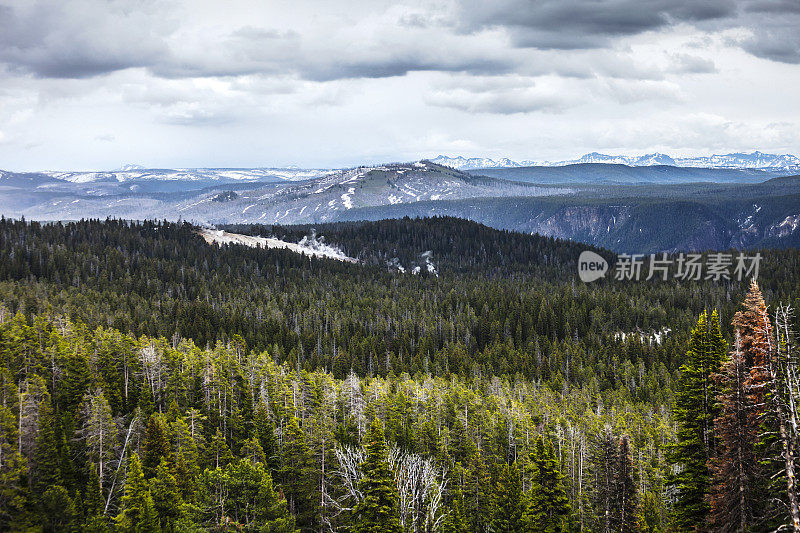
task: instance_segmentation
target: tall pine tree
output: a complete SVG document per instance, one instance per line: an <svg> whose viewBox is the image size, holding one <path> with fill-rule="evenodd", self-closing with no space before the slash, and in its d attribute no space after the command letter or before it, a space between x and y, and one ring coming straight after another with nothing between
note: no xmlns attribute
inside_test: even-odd
<svg viewBox="0 0 800 533"><path fill-rule="evenodd" d="M514 463L503 465L494 494L495 500L494 510L490 530L494 533L514 533L524 530L524 507L521 478L518 466Z"/></svg>
<svg viewBox="0 0 800 533"><path fill-rule="evenodd" d="M375 417L366 436L366 458L362 466L363 476L359 483L359 489L364 497L354 508L355 533L401 533L402 529L399 518L398 499L393 476L388 464L386 443L382 423Z"/></svg>
<svg viewBox="0 0 800 533"><path fill-rule="evenodd" d="M282 461L280 472L283 489L288 502L290 511L296 516L298 524L301 528L314 528L318 520L318 507L315 495L316 488L313 457L303 432L296 417L291 417L286 425L284 431Z"/></svg>
<svg viewBox="0 0 800 533"><path fill-rule="evenodd" d="M531 455L532 471L531 490L526 515L526 529L533 532L550 533L559 533L569 531L570 524L571 507L563 485L563 478L552 445L540 435L536 440L534 447L534 451Z"/></svg>
<svg viewBox="0 0 800 533"><path fill-rule="evenodd" d="M116 519L119 527L121 531L133 533L138 531L141 522L144 518L145 502L146 498L150 498L150 503L153 507L153 513L155 513L154 506L147 481L144 475L141 462L138 455L134 453L129 460L125 483L121 512Z"/></svg>
<svg viewBox="0 0 800 533"><path fill-rule="evenodd" d="M727 348L721 333L718 314L715 309L709 322L705 311L701 313L695 327L692 331L684 365L680 369L680 378L676 393L673 412L677 427L676 442L670 450L669 459L677 471L668 481L677 493L673 511L673 526L682 531L703 531L707 529L710 509L708 499L711 481L708 464L714 453L715 443L714 420L717 415L716 399L717 387L711 376L718 373Z"/></svg>

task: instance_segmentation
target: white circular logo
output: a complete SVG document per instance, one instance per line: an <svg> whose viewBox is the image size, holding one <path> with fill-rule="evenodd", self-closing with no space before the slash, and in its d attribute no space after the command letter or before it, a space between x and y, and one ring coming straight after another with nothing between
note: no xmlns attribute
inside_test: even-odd
<svg viewBox="0 0 800 533"><path fill-rule="evenodd" d="M601 256L593 251L586 250L581 253L578 260L578 272L580 279L584 282L589 283L603 277L608 270L608 262Z"/></svg>

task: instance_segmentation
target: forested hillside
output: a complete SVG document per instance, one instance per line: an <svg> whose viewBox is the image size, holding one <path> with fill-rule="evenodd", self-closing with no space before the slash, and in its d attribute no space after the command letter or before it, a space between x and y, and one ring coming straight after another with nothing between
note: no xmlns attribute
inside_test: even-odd
<svg viewBox="0 0 800 533"><path fill-rule="evenodd" d="M569 242L498 231L455 219L402 220L318 226L316 232L361 262L355 264L309 258L289 251L208 246L192 225L154 222L90 221L46 225L1 219L0 238L0 530L91 531L684 531L693 524L717 530L734 518L754 532L790 523L792 507L786 481L794 451L794 382L781 376L794 372L791 338L795 318L774 315L777 303L798 304L800 255L796 250L764 251L758 290L738 281L580 283L575 275L577 255L586 247ZM298 240L311 229L258 226L229 229ZM729 475L738 449L764 463L746 479ZM731 478L748 484L744 517L730 515ZM436 270L412 274L412 267L430 261ZM756 391L782 409L765 409ZM758 298L770 305L766 316Z"/></svg>

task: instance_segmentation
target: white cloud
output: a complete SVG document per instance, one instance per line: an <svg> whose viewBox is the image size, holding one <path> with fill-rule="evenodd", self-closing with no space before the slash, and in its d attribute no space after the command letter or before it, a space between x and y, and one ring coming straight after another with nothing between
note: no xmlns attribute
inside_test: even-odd
<svg viewBox="0 0 800 533"><path fill-rule="evenodd" d="M796 26L798 14L792 3L761 0L717 0L703 4L652 0L650 13L635 11L630 0L545 0L529 12L515 7L519 0L475 4L472 0L356 1L343 10L337 2L275 3L235 0L229 2L146 0L0 0L0 123L4 124L0 160L6 168L113 168L130 161L170 166L299 164L329 166L421 157L443 152L539 159L571 157L594 149L684 151L748 149L800 152L796 130L800 120L794 88L800 83Z"/></svg>

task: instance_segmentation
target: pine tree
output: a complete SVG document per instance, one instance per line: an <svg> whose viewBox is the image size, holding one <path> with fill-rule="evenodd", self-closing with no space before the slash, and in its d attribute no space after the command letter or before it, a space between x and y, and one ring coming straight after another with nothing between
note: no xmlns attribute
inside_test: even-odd
<svg viewBox="0 0 800 533"><path fill-rule="evenodd" d="M172 434L175 444L175 478L177 482L180 493L183 499L190 500L195 487L195 481L201 472L199 465L200 459L197 445L191 434L191 430L184 420L178 418L172 424Z"/></svg>
<svg viewBox="0 0 800 533"><path fill-rule="evenodd" d="M742 309L734 316L733 325L739 335L740 345L745 361L750 363L749 374L746 384L749 399L753 409L752 423L756 425L759 437L755 444L755 454L761 462L750 482L754 487L753 511L755 519L761 527L775 530L789 528L800 532L800 513L794 479L796 468L796 430L789 419L796 399L790 397L791 393L787 385L795 371L793 367L796 363L791 354L785 355L780 347L788 340L786 328L780 343L774 335L773 326L767 313L767 307L757 283L752 281ZM775 319L780 317L780 305Z"/></svg>
<svg viewBox="0 0 800 533"><path fill-rule="evenodd" d="M136 532L139 524L142 519L146 495L149 497L152 505L152 499L147 482L143 472L141 462L138 455L134 453L130 458L128 464L121 510L116 519L117 523L122 530L126 532Z"/></svg>
<svg viewBox="0 0 800 533"><path fill-rule="evenodd" d="M498 533L514 533L524 530L524 504L522 496L522 489L521 476L516 463L503 465L494 494L495 499L490 531Z"/></svg>
<svg viewBox="0 0 800 533"><path fill-rule="evenodd" d="M260 444L260 440L256 436L244 441L241 447L239 455L254 464L256 463L267 464L266 456Z"/></svg>
<svg viewBox="0 0 800 533"><path fill-rule="evenodd" d="M257 435L268 465L271 470L276 470L280 463L278 460L279 452L277 441L275 434L275 425L270 415L267 403L261 399L257 405L254 414L254 428Z"/></svg>
<svg viewBox="0 0 800 533"><path fill-rule="evenodd" d="M180 510L182 503L179 495L176 481L171 472L165 459L163 458L156 469L155 476L150 483L150 490L161 526L166 531L171 531L180 515Z"/></svg>
<svg viewBox="0 0 800 533"><path fill-rule="evenodd" d="M60 443L57 430L58 424L57 417L53 414L49 399L41 403L39 418L39 429L36 439L36 447L34 458L36 468L34 478L34 485L36 492L42 494L50 487L64 484L61 469L61 459L58 452Z"/></svg>
<svg viewBox="0 0 800 533"><path fill-rule="evenodd" d="M382 423L374 417L366 437L366 458L362 466L363 476L359 484L359 489L364 497L356 506L354 511L355 533L401 533L402 529L400 524L398 506L398 498L394 482L394 478L389 466L387 458L387 450Z"/></svg>
<svg viewBox="0 0 800 533"><path fill-rule="evenodd" d="M144 473L147 478L151 478L156 475L156 470L162 459L171 457L167 426L162 415L155 413L149 417L146 428L143 446L142 464Z"/></svg>
<svg viewBox="0 0 800 533"><path fill-rule="evenodd" d="M280 476L290 510L297 518L298 526L305 528L309 527L313 528L317 520L318 511L317 500L314 495L316 488L313 458L304 434L300 427L297 417L293 417L286 423L281 460Z"/></svg>
<svg viewBox="0 0 800 533"><path fill-rule="evenodd" d="M151 494L149 491L144 494L140 515L135 530L136 533L161 533L162 530L159 523L159 517Z"/></svg>
<svg viewBox="0 0 800 533"><path fill-rule="evenodd" d="M9 388L9 394L4 394L0 406L0 456L3 460L0 464L0 531L11 531L25 516L28 510L29 498L26 481L28 472L26 460L18 450L17 420L10 407L18 401L16 387L12 384ZM0 382L6 381L13 383L5 368L0 367Z"/></svg>
<svg viewBox="0 0 800 533"><path fill-rule="evenodd" d="M464 494L466 518L471 530L477 532L486 531L490 523L493 512L493 500L492 493L493 487L492 476L481 451L479 451L473 455L472 460L466 472L466 489Z"/></svg>
<svg viewBox="0 0 800 533"><path fill-rule="evenodd" d="M234 460L234 457L229 447L221 430L218 427L209 445L208 450L208 463L213 468L222 468Z"/></svg>
<svg viewBox="0 0 800 533"><path fill-rule="evenodd" d="M449 511L442 523L442 533L461 533L468 530L468 527L464 515L464 499L460 488L456 488L453 492L449 509Z"/></svg>
<svg viewBox="0 0 800 533"><path fill-rule="evenodd" d="M266 470L262 462L254 462L246 458L242 458L226 467L225 476L227 483L229 499L226 505L232 519L247 530L259 531L290 532L295 530L294 518L289 514L285 499L274 491L271 475Z"/></svg>
<svg viewBox="0 0 800 533"><path fill-rule="evenodd" d="M53 485L45 491L42 497L43 532L47 533L57 533L69 530L71 524L76 515L74 502L69 496L67 491L62 485Z"/></svg>
<svg viewBox="0 0 800 533"><path fill-rule="evenodd" d="M88 533L106 533L109 529L109 525L104 513L105 505L96 466L90 465L90 473L83 499L86 519L86 523L82 530Z"/></svg>
<svg viewBox="0 0 800 533"><path fill-rule="evenodd" d="M737 332L733 351L729 360L723 365L722 370L717 379L722 390L720 396L721 412L715 422L719 439L718 453L709 464L714 478L711 493L711 516L714 529L747 532L754 521L754 503L756 497L752 480L756 478L758 465L754 452L754 448L757 437L757 426L755 422L755 414L747 393L746 383L749 377L748 367L740 347L740 336Z"/></svg>
<svg viewBox="0 0 800 533"><path fill-rule="evenodd" d="M77 433L84 440L89 460L98 465L98 475L102 486L104 486L107 462L114 458L114 448L116 444L117 428L112 417L111 409L101 389L97 388L85 394L82 406L82 424Z"/></svg>
<svg viewBox="0 0 800 533"><path fill-rule="evenodd" d="M259 487L257 513L257 518L260 522L261 531L268 533L298 533L299 531L295 526L295 518L289 513L287 503L285 498L274 490L272 478L268 472L264 471L262 480ZM261 468L260 464L255 468Z"/></svg>
<svg viewBox="0 0 800 533"><path fill-rule="evenodd" d="M739 531L746 531L762 521L767 515L767 507L771 496L767 469L762 461L773 442L774 428L767 427L775 420L770 413L765 411L769 381L768 364L771 329L766 313L766 306L757 283L753 281L743 304L743 310L736 313L732 322L735 332L735 346L717 379L720 389L720 413L715 423L719 438L718 453L710 462L713 479L711 498L712 520L715 528L737 527Z"/></svg>
<svg viewBox="0 0 800 533"><path fill-rule="evenodd" d="M594 479L593 505L599 522L595 529L603 533L612 533L612 517L615 513L617 500L616 495L616 481L617 453L616 440L610 427L606 427L591 441L591 460Z"/></svg>
<svg viewBox="0 0 800 533"><path fill-rule="evenodd" d="M714 453L716 437L714 430L714 420L719 412L716 405L717 388L712 376L718 373L726 348L720 329L718 313L714 310L709 324L705 310L701 314L695 327L692 331L685 363L680 369L680 376L674 404L674 416L678 427L675 444L670 451L669 459L679 472L668 481L677 493L673 511L673 525L681 530L701 531L707 528L710 510L708 499L711 481L708 465Z"/></svg>
<svg viewBox="0 0 800 533"><path fill-rule="evenodd" d="M534 451L531 455L532 470L531 489L525 519L527 532L558 533L568 531L570 527L571 506L563 486L563 478L551 444L540 435L536 440L534 447Z"/></svg>

